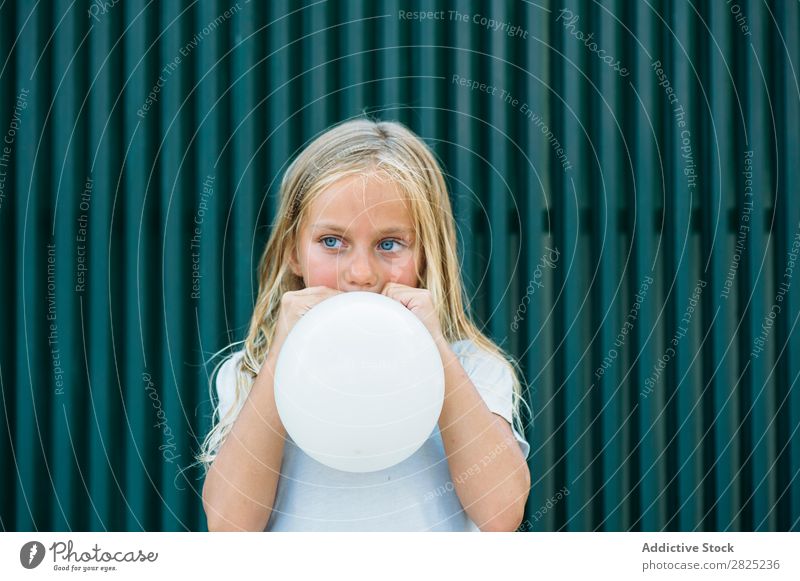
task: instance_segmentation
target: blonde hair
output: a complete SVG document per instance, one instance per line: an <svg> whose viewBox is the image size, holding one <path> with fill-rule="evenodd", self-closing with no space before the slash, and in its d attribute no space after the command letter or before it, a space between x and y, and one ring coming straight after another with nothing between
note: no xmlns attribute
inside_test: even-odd
<svg viewBox="0 0 800 581"><path fill-rule="evenodd" d="M276 220L258 266L259 291L236 373L234 400L223 418L218 403L214 415L215 421L196 459L208 469L231 428L265 359L274 335L280 300L285 292L303 289L303 280L291 270L288 258L293 251L304 218L316 195L343 178L381 173L397 184L409 199L412 217L423 254L423 267L419 270L417 286L430 290L445 339L450 343L460 340L470 340L478 347L497 357L509 368L513 381L513 421L519 433L524 434L520 419L519 406L523 401L517 363L479 330L467 313L457 254L455 225L448 193L440 165L429 147L408 128L397 122L357 118L332 127L313 140L287 168L280 185L280 199ZM213 401L213 379L223 360L215 369L209 382L209 392Z"/></svg>

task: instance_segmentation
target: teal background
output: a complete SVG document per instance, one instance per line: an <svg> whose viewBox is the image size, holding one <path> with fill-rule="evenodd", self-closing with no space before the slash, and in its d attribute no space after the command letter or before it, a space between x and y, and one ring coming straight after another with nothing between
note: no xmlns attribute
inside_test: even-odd
<svg viewBox="0 0 800 581"><path fill-rule="evenodd" d="M518 357L525 373L532 480L524 530L761 530L799 530L800 337L800 272L796 271L758 359L750 355L778 292L800 220L798 189L800 6L795 2L738 2L747 35L726 2L405 2L245 2L206 35L202 30L236 4L232 1L96 3L19 1L0 4L0 139L11 138L0 199L0 468L0 524L3 530L205 531L197 469L186 469L210 425L208 356L244 335L256 293L255 266L270 230L281 172L301 147L330 124L362 114L405 122L434 149L446 168L462 247L463 271L475 318L492 338ZM453 10L518 25L527 37L511 36L472 21L399 19L398 10ZM675 352L649 395L642 395L649 377L680 329L698 280L706 283ZM744 210L744 151L753 151L751 227L739 255L735 246ZM682 129L650 63L658 59L687 117ZM622 345L614 345L647 276L654 280ZM629 70L623 78L573 33L581 30ZM565 170L540 126L523 114L522 103L538 114L571 162ZM688 130L697 181L689 188L681 131ZM453 74L499 87L495 96L452 83ZM555 266L535 270L549 245L560 253ZM139 115L161 72L165 77L154 105ZM199 248L190 247L200 203L204 202ZM721 295L735 255L739 264L728 299ZM570 30L557 16L563 7L580 17ZM193 251L201 281L198 299L192 297ZM594 374L613 348L617 353L601 378ZM203 180L214 175L213 195L202 199ZM22 90L28 91L24 109L14 107ZM515 105L500 98L502 89L520 101ZM76 291L81 263L86 287ZM89 178L88 207L80 204Z"/></svg>

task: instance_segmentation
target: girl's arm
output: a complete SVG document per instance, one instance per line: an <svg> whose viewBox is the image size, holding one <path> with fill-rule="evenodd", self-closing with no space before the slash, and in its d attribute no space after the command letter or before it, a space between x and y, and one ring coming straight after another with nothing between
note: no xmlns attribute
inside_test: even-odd
<svg viewBox="0 0 800 581"><path fill-rule="evenodd" d="M264 531L273 507L281 467L286 431L279 417L274 397L274 375L279 353L289 333L298 320L315 305L341 292L327 287L309 287L296 291L288 291L282 295L273 341L246 401L209 470L203 489L203 503L210 531L221 530L241 530Z"/></svg>
<svg viewBox="0 0 800 581"><path fill-rule="evenodd" d="M530 488L530 473L526 461L507 421L490 411L447 342L439 339L438 344L445 371L445 397L439 425L455 490L468 516L484 531L515 531L524 518L524 509Z"/></svg>
<svg viewBox="0 0 800 581"><path fill-rule="evenodd" d="M278 349L270 351L232 428L221 447L207 474L202 495L209 531L263 531L269 519L274 501L279 478L286 432L277 412L273 388L274 373Z"/></svg>
<svg viewBox="0 0 800 581"><path fill-rule="evenodd" d="M431 293L428 289L415 288L397 283L387 283L381 293L398 301L416 315L429 331L439 349L445 372L445 397L439 424L449 468L459 500L470 518L484 531L515 531L524 517L524 508L530 489L530 474L526 461L507 421L490 411L443 335Z"/></svg>

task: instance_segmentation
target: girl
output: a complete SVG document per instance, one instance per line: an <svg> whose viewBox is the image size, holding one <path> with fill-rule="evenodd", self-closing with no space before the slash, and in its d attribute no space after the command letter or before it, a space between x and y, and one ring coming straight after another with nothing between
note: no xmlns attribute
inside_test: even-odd
<svg viewBox="0 0 800 581"><path fill-rule="evenodd" d="M244 347L222 363L216 382L218 401L214 424L197 459L207 468L202 498L210 530L308 531L441 530L515 531L520 524L531 482L526 460L529 448L519 424L520 385L512 365L499 348L483 335L465 313L456 248L454 220L442 172L432 152L416 135L399 123L357 119L335 126L314 140L290 165L281 183L278 216L259 266L259 292ZM306 455L288 436L275 409L273 375L282 344L298 319L316 304L342 291L379 292L401 303L422 321L437 344L445 369L445 398L437 429L415 454L393 467L370 473L348 473L327 467Z"/></svg>

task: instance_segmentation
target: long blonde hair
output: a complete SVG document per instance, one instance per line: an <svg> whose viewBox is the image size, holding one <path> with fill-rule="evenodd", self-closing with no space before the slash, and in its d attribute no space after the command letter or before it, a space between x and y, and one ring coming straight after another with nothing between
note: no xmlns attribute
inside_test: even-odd
<svg viewBox="0 0 800 581"><path fill-rule="evenodd" d="M418 274L418 287L429 289L436 307L441 327L446 341L470 340L478 347L498 357L510 369L513 380L513 421L519 433L524 434L520 418L521 387L517 363L479 330L467 312L457 254L455 225L448 193L441 168L434 154L422 140L400 123L359 118L341 123L325 131L307 146L288 167L281 182L278 214L258 267L259 291L247 335L243 342L243 355L238 364L234 400L224 417L220 417L220 405L216 406L213 427L206 438L197 459L207 470L230 430L272 343L281 298L285 292L303 289L303 280L290 269L288 258L294 249L301 224L316 195L345 177L380 172L399 185L409 199L412 217L423 254L423 267ZM223 360L212 372L208 391L213 401L213 379Z"/></svg>

